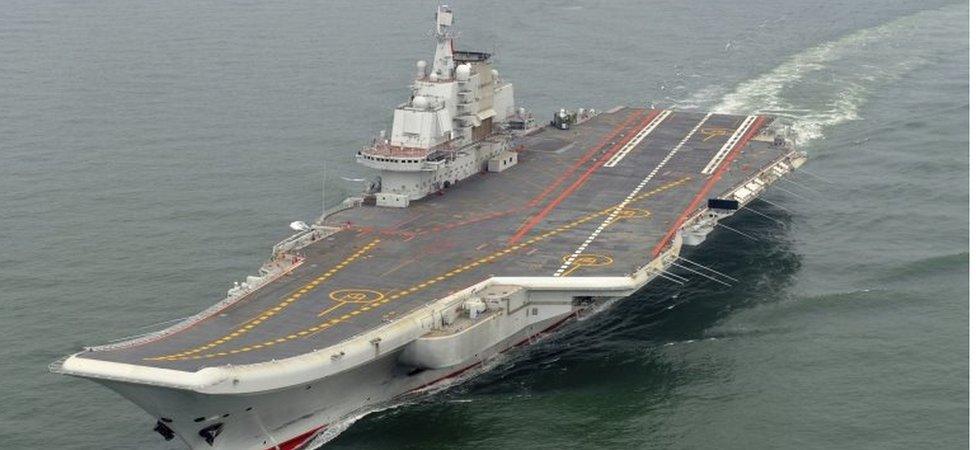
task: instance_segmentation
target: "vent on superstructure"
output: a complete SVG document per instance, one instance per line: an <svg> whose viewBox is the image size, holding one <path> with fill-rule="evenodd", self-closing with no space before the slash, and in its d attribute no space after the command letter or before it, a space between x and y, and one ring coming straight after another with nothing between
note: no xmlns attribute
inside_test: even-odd
<svg viewBox="0 0 976 450"><path fill-rule="evenodd" d="M491 58L491 54L486 52L464 51L456 51L453 53L453 57L456 63L461 64L471 62L480 62L487 61Z"/></svg>

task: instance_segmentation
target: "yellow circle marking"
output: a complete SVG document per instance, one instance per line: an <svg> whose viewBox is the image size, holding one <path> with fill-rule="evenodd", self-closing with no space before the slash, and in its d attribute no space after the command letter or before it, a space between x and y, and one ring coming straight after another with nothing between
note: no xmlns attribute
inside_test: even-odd
<svg viewBox="0 0 976 450"><path fill-rule="evenodd" d="M571 273L582 267L593 267L606 266L612 264L613 260L610 256L599 254L589 254L585 253L577 256L573 260L573 255L565 255L563 258L564 263L571 260L573 261L570 267L561 276L567 276Z"/></svg>
<svg viewBox="0 0 976 450"><path fill-rule="evenodd" d="M584 253L576 257L574 264L582 266L604 266L612 264L613 260L610 256L599 254L588 254ZM562 258L564 262L569 261L572 257L572 255L566 255Z"/></svg>
<svg viewBox="0 0 976 450"><path fill-rule="evenodd" d="M386 296L382 293L374 290L364 289L341 289L333 291L328 295L330 299L337 302L350 303L371 303L382 299Z"/></svg>
<svg viewBox="0 0 976 450"><path fill-rule="evenodd" d="M650 217L651 215L650 211L644 209L634 208L627 208L619 211L617 215L611 222L611 224L615 223L621 220L636 219Z"/></svg>

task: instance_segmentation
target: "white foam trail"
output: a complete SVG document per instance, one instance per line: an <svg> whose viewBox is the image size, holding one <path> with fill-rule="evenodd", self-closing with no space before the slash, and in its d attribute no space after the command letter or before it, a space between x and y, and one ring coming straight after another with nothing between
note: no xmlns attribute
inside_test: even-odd
<svg viewBox="0 0 976 450"><path fill-rule="evenodd" d="M603 303L598 305L594 308L586 313L578 317L577 320L578 322L582 322L596 316L605 311L614 305L622 299L620 298L617 298L608 300Z"/></svg>
<svg viewBox="0 0 976 450"><path fill-rule="evenodd" d="M449 388L456 386L493 369L502 362L508 359L506 354L500 354L486 361L480 366L472 369L459 376L444 380L416 391L402 401L378 406L374 408L363 410L329 425L325 430L308 444L305 448L316 449L335 439L357 422L368 415L413 404L421 398L437 394ZM456 400L451 402L460 403L470 402L473 400Z"/></svg>
<svg viewBox="0 0 976 450"><path fill-rule="evenodd" d="M332 424L328 427L320 434L313 439L305 448L310 449L317 449L336 438L361 418L376 411L367 411Z"/></svg>
<svg viewBox="0 0 976 450"><path fill-rule="evenodd" d="M878 26L857 31L834 41L823 43L794 55L771 71L737 86L733 92L727 94L711 109L718 112L745 114L767 113L786 118L796 144L802 144L821 137L825 128L859 119L859 109L875 89L886 82L896 79L925 63L932 56L926 47L927 37L943 32L948 27L965 20L967 7L964 3L909 15ZM700 92L701 97L710 92Z"/></svg>
<svg viewBox="0 0 976 450"><path fill-rule="evenodd" d="M403 406L412 403L409 401L405 401L378 406L374 408L358 412L337 422L331 424L303 448L310 449L317 449L336 438L359 420L368 415Z"/></svg>

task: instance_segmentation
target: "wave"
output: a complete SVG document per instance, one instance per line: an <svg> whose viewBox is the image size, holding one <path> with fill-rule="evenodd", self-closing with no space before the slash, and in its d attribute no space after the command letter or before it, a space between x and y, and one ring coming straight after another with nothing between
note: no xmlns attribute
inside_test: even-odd
<svg viewBox="0 0 976 450"><path fill-rule="evenodd" d="M822 137L826 128L860 119L859 110L871 93L880 86L897 79L933 59L933 52L947 51L927 44L938 39L948 30L964 26L968 13L966 4L955 4L902 17L875 27L863 29L805 50L790 57L783 63L766 73L740 84L711 108L717 112L736 113L768 113L782 118L792 139L799 145ZM703 90L699 96L708 94Z"/></svg>
<svg viewBox="0 0 976 450"><path fill-rule="evenodd" d="M309 449L319 449L338 437L345 431L366 416L386 411L394 410L421 402L449 389L463 384L470 380L493 370L508 359L508 354L501 354L484 361L481 365L458 376L449 378L420 389L406 396L387 403L368 408L355 413L329 425L305 447ZM469 400L447 400L462 403L471 401Z"/></svg>
<svg viewBox="0 0 976 450"><path fill-rule="evenodd" d="M883 283L887 285L902 283L913 284L919 283L921 279L928 277L941 277L948 276L953 277L964 276L969 273L969 252L961 252L961 253L933 256L912 261L891 268L869 280L878 283Z"/></svg>
<svg viewBox="0 0 976 450"><path fill-rule="evenodd" d="M304 447L308 449L319 449L336 438L354 424L364 417L368 415L399 406L398 404L384 407L368 410L346 418L330 425L326 428L309 443Z"/></svg>

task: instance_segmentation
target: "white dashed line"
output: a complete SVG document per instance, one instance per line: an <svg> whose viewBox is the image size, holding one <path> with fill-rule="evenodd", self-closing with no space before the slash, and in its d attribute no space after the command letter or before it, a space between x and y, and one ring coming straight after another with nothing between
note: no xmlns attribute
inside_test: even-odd
<svg viewBox="0 0 976 450"><path fill-rule="evenodd" d="M665 157L636 187L625 199L623 202L619 203L600 225L596 228L571 256L567 258L562 265L553 275L555 277L561 276L574 261L603 230L606 227L616 219L620 213L647 184L669 161L703 125L710 117L713 113L708 113L703 118Z"/></svg>

